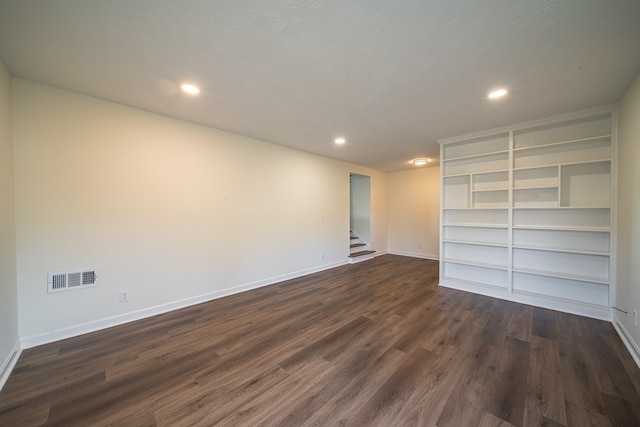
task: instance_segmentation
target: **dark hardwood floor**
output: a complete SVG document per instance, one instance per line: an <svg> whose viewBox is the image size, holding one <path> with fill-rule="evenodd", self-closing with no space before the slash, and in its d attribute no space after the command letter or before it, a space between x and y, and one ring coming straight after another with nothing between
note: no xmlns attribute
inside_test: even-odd
<svg viewBox="0 0 640 427"><path fill-rule="evenodd" d="M433 261L387 255L359 264L349 265L83 336L25 350L0 395L0 426L62 425L177 426L197 425L248 426L523 426L640 426L640 373L610 323L437 287L438 264Z"/></svg>

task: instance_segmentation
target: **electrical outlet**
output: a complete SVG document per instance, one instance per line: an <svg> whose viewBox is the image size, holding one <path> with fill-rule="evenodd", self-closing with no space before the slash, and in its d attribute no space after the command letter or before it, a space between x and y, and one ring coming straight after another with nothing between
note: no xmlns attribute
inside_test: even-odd
<svg viewBox="0 0 640 427"><path fill-rule="evenodd" d="M119 294L119 300L121 303L128 302L128 290L121 290Z"/></svg>
<svg viewBox="0 0 640 427"><path fill-rule="evenodd" d="M633 311L634 317L634 323L635 327L638 327L638 311L636 310Z"/></svg>

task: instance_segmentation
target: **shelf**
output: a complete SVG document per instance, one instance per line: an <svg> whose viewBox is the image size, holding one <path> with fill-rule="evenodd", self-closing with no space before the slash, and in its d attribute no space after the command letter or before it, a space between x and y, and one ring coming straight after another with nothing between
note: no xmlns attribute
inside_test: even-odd
<svg viewBox="0 0 640 427"><path fill-rule="evenodd" d="M531 245L515 245L515 244L511 246L515 249L521 249L542 251L553 252L578 254L591 255L606 256L610 256L609 251L592 251L581 249L566 249L560 248L546 247Z"/></svg>
<svg viewBox="0 0 640 427"><path fill-rule="evenodd" d="M508 229L508 225L506 224L497 224L499 225L494 224L472 223L444 223L443 226L450 227L460 227L477 228L481 228L504 229Z"/></svg>
<svg viewBox="0 0 640 427"><path fill-rule="evenodd" d="M442 175L443 179L459 177L464 176L476 176L488 174L499 173L503 173L508 172L504 169L497 169L493 170L488 170L484 172L464 173Z"/></svg>
<svg viewBox="0 0 640 427"><path fill-rule="evenodd" d="M509 189L507 188L500 188L498 189L484 189L472 190L472 193L478 193L497 192L508 192Z"/></svg>
<svg viewBox="0 0 640 427"><path fill-rule="evenodd" d="M573 231L596 232L610 232L610 227L583 227L561 226L534 226L536 225L521 226L515 225L511 228L515 229L528 230L546 230L555 231L553 230L562 231Z"/></svg>
<svg viewBox="0 0 640 427"><path fill-rule="evenodd" d="M574 142L561 144L553 144L538 146L520 150L514 150L513 157L513 168L518 169L526 167L536 167L555 166L565 163L587 163L595 161L605 161L610 159L611 155L611 143L610 138L589 138L578 142Z"/></svg>
<svg viewBox="0 0 640 427"><path fill-rule="evenodd" d="M508 246L505 242L504 244L496 243L490 243L473 241L463 240L458 240L444 239L443 242L446 243L450 243L461 244L470 245L483 246L496 247L507 248Z"/></svg>
<svg viewBox="0 0 640 427"><path fill-rule="evenodd" d="M443 261L445 262L459 264L467 265L471 266L488 268L493 269L506 271L508 269L507 265L496 264L494 263L489 263L477 262L465 260L461 260L453 258L444 258Z"/></svg>
<svg viewBox="0 0 640 427"><path fill-rule="evenodd" d="M609 134L607 135L602 135L590 137L576 139L564 141L553 142L544 144L534 145L525 147L515 148L513 149L514 153L523 151L528 150L534 150L540 148L557 146L566 145L577 144L585 142L596 141L608 139L609 140L611 139L611 135Z"/></svg>
<svg viewBox="0 0 640 427"><path fill-rule="evenodd" d="M447 162L459 160L475 159L500 154L509 153L509 150L498 150L500 151L495 151L477 154L457 157L447 159L443 159L443 162Z"/></svg>
<svg viewBox="0 0 640 427"><path fill-rule="evenodd" d="M609 279L591 276L579 275L555 272L536 269L521 268L517 268L513 267L513 272L530 274L538 276L553 277L564 279L593 283L609 285Z"/></svg>

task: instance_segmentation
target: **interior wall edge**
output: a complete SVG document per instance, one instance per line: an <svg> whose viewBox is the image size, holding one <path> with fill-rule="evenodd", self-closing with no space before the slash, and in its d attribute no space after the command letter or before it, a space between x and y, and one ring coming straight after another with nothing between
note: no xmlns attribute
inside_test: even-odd
<svg viewBox="0 0 640 427"><path fill-rule="evenodd" d="M15 342L15 343L12 349L2 364L0 371L0 392L7 381L21 354L23 349L19 340Z"/></svg>
<svg viewBox="0 0 640 427"><path fill-rule="evenodd" d="M628 331L624 325L620 320L616 314L614 314L614 318L612 321L614 328L620 337L623 343L637 365L640 369L640 349L632 338Z"/></svg>

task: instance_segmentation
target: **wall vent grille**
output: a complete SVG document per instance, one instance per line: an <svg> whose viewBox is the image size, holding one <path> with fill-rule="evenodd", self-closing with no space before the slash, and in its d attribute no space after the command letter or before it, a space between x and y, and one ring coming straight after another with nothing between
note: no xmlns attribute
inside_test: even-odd
<svg viewBox="0 0 640 427"><path fill-rule="evenodd" d="M54 292L97 286L97 276L95 270L88 270L84 271L58 272L48 274L48 279L47 284L49 293Z"/></svg>

